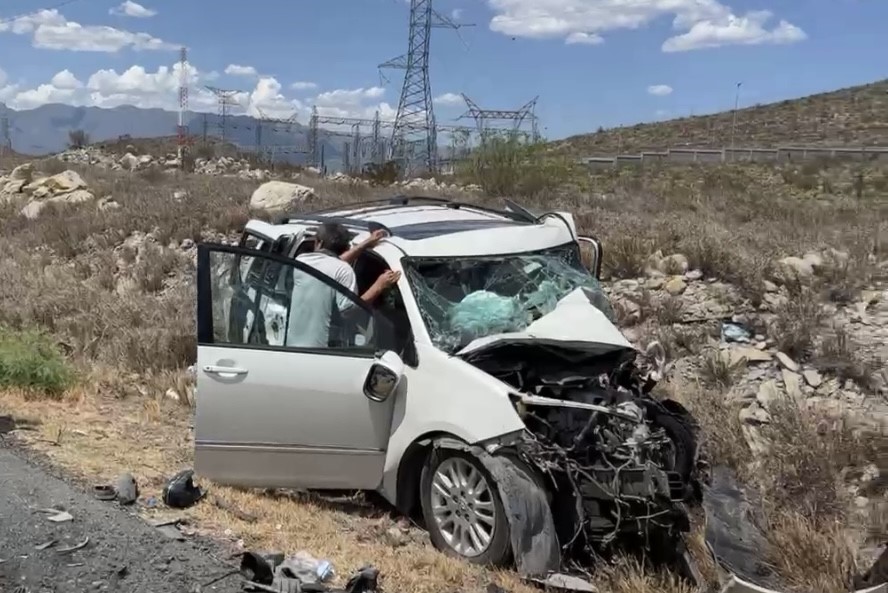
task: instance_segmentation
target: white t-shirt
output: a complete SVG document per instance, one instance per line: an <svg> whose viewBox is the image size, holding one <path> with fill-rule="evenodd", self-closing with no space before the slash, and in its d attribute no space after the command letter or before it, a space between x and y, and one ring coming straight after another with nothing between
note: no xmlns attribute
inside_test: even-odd
<svg viewBox="0 0 888 593"><path fill-rule="evenodd" d="M293 286L286 345L292 347L327 348L333 302L335 301L340 312L354 306L354 302L347 298L344 294L305 272L294 269ZM353 268L346 262L330 254L321 252L310 252L297 256L297 261L311 266L324 274L354 293L357 289L356 277Z"/></svg>

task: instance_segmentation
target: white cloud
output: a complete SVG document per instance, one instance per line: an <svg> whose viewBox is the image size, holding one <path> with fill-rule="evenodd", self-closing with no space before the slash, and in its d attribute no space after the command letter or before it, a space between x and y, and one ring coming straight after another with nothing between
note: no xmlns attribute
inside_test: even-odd
<svg viewBox="0 0 888 593"><path fill-rule="evenodd" d="M463 9L457 8L452 10L451 14L451 18L454 20L458 20L462 18L463 13Z"/></svg>
<svg viewBox="0 0 888 593"><path fill-rule="evenodd" d="M83 87L83 83L72 73L66 69L59 72L53 76L50 84L54 87L65 90L75 90Z"/></svg>
<svg viewBox="0 0 888 593"><path fill-rule="evenodd" d="M434 101L437 104L448 106L452 106L464 104L464 100L461 95L447 92L435 98Z"/></svg>
<svg viewBox="0 0 888 593"><path fill-rule="evenodd" d="M320 115L335 117L346 117L373 118L378 110L382 119L394 119L397 110L386 102L375 101L382 98L385 93L385 89L381 87L368 87L370 88L346 89L339 89L321 93L314 98L314 103L317 107Z"/></svg>
<svg viewBox="0 0 888 593"><path fill-rule="evenodd" d="M7 76L5 71L1 68L0 69L0 88L2 88L5 84L7 80Z"/></svg>
<svg viewBox="0 0 888 593"><path fill-rule="evenodd" d="M308 81L299 81L291 83L290 87L293 90L312 90L318 87L317 83L312 82Z"/></svg>
<svg viewBox="0 0 888 593"><path fill-rule="evenodd" d="M155 10L146 8L146 7L131 0L126 0L118 6L110 9L109 14L121 16L127 16L137 18L149 18L155 16L158 12Z"/></svg>
<svg viewBox="0 0 888 593"><path fill-rule="evenodd" d="M224 69L225 74L236 76L255 77L259 75L255 67L251 66L246 66L235 64L230 64Z"/></svg>
<svg viewBox="0 0 888 593"><path fill-rule="evenodd" d="M594 33L578 32L573 32L568 35L565 40L565 44L574 44L597 45L604 43L604 39L599 35Z"/></svg>
<svg viewBox="0 0 888 593"><path fill-rule="evenodd" d="M671 86L663 84L654 85L648 86L647 91L650 94L656 96L666 96L672 94L673 90Z"/></svg>
<svg viewBox="0 0 888 593"><path fill-rule="evenodd" d="M662 45L662 51L672 52L730 45L746 45L792 43L804 40L807 36L800 28L782 20L772 27L768 24L773 16L770 11L752 11L742 15L735 14L731 8L717 0L487 0L495 14L490 23L490 30L507 35L536 39L564 38L567 43L600 43L602 34L614 31L641 28L660 18L671 17L673 26L678 34L665 40Z"/></svg>
<svg viewBox="0 0 888 593"><path fill-rule="evenodd" d="M95 106L109 108L125 105L147 108L177 110L180 64L176 62L168 66L161 66L153 71L137 64L119 72L114 69L98 69L82 81L69 70L63 70L55 74L50 81L28 88L8 84L5 74L0 71L0 101L6 101L12 109L30 109L49 103L63 103L78 106ZM324 116L372 119L377 111L382 119L395 119L396 109L383 100L385 88L375 86L352 89L338 89L324 92L303 101L288 95L280 82L272 76L259 76L252 88L237 92L233 98L235 104L230 111L236 114L263 115L275 118L287 118L296 113L299 122L308 123L312 105L317 105L319 113ZM217 112L217 97L205 87L218 73L200 71L187 62L185 68L190 89L189 98L189 109L199 112Z"/></svg>
<svg viewBox="0 0 888 593"><path fill-rule="evenodd" d="M670 38L664 42L662 49L667 52L677 52L732 45L787 44L805 40L808 36L800 28L782 19L774 29L767 29L766 24L773 16L770 11L753 11L742 17L731 15L724 21L700 21L694 24L687 33Z"/></svg>
<svg viewBox="0 0 888 593"><path fill-rule="evenodd" d="M131 48L135 50L172 50L178 47L145 33L132 32L107 26L85 26L73 21L69 21L54 9L40 11L31 15L17 18L10 21L0 22L0 32L10 31L15 34L32 36L32 45L37 48L76 51L115 52L125 48Z"/></svg>

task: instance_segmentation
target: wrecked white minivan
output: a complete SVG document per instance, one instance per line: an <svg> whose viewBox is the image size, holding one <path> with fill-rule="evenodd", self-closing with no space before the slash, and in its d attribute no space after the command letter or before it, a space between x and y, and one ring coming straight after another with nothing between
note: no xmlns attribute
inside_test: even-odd
<svg viewBox="0 0 888 593"><path fill-rule="evenodd" d="M422 519L436 548L478 563L513 564L525 575L544 575L561 569L565 562L625 545L642 547L668 561L683 553L681 534L689 528L685 501L692 496L696 458L695 429L690 415L676 402L655 400L648 392L654 381L636 365L637 352L614 325L611 309L600 287L601 245L593 238L578 236L573 217L564 211L537 215L511 202L504 211L424 196L395 198L296 215L272 224L256 220L248 223L239 246L200 244L198 259L198 388L195 429L196 473L223 484L258 487L377 490L403 513ZM313 248L313 231L324 222L341 222L359 242L379 227L389 236L355 262L359 295L387 268L403 272L399 281L372 310L358 296L294 257ZM325 347L294 347L287 327L295 292L314 283L328 287L333 298L352 302L347 314L334 315Z"/></svg>

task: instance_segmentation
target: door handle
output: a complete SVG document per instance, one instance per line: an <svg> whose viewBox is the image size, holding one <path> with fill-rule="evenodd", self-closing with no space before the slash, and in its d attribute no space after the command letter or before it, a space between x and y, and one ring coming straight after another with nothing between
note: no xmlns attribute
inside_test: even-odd
<svg viewBox="0 0 888 593"><path fill-rule="evenodd" d="M205 365L203 368L204 372L211 374L230 375L246 375L249 370L234 367L230 367L211 365Z"/></svg>

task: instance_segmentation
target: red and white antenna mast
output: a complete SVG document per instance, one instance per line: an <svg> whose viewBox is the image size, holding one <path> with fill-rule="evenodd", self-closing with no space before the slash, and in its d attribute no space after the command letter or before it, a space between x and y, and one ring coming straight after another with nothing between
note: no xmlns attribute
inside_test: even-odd
<svg viewBox="0 0 888 593"><path fill-rule="evenodd" d="M180 168L184 168L184 157L187 140L187 128L185 124L185 113L188 108L188 83L187 60L187 49L183 46L180 51L179 90L179 104L177 134L177 152Z"/></svg>

